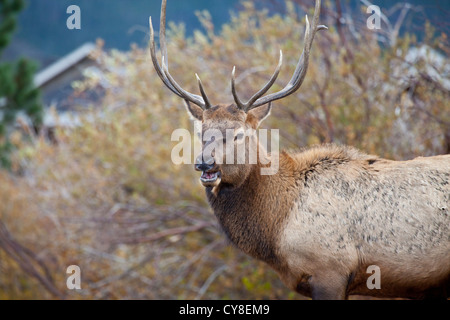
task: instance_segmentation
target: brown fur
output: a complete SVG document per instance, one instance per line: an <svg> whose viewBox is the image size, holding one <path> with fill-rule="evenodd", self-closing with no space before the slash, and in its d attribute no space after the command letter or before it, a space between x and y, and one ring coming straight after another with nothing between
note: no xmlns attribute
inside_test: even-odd
<svg viewBox="0 0 450 320"><path fill-rule="evenodd" d="M217 165L215 169L222 171L222 179L219 185L206 186L206 193L210 204L225 234L233 244L249 255L266 262L276 270L286 285L300 293L319 299L344 299L350 294L370 295L380 297L404 297L409 298L446 297L450 279L450 156L440 156L403 161L392 161L364 154L353 148L330 145L322 145L296 152L280 152L279 157L279 171L274 175L260 175L261 164L233 164ZM201 118L203 129L214 128L220 129L246 127L256 128L271 110L252 110L248 115L231 105L220 105L204 112ZM366 270L369 265L378 265L381 270L381 289L368 290L366 283L368 276ZM277 157L273 154L268 156L274 161Z"/></svg>

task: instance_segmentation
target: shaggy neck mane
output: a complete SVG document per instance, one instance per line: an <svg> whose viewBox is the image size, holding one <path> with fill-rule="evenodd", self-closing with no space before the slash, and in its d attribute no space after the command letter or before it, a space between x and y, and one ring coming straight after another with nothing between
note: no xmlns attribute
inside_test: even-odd
<svg viewBox="0 0 450 320"><path fill-rule="evenodd" d="M277 230L282 230L283 224L301 192L315 176L351 160L376 161L374 157L359 153L354 149L328 145L305 150L299 153L282 152L279 156L279 171L273 175L261 175L261 169L263 165L259 163L252 166L251 172L247 178L239 187L221 186L216 190L206 187L206 193L210 204L225 234L232 243L246 253L269 264L279 270L283 264L276 249L279 235Z"/></svg>

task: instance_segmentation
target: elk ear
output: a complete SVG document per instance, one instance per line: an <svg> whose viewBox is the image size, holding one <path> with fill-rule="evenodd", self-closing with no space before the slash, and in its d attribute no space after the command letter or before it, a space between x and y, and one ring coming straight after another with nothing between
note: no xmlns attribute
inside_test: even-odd
<svg viewBox="0 0 450 320"><path fill-rule="evenodd" d="M194 104L189 103L187 100L184 100L186 109L189 115L192 120L197 120L202 121L203 119L203 109L198 106Z"/></svg>
<svg viewBox="0 0 450 320"><path fill-rule="evenodd" d="M248 120L254 122L255 120L256 124L256 128L270 115L272 108L272 106L270 102L269 104L258 107L248 111Z"/></svg>

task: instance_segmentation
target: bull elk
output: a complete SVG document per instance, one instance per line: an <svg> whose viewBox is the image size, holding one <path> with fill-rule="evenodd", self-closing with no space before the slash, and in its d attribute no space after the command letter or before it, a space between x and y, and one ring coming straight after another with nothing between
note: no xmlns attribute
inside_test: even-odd
<svg viewBox="0 0 450 320"><path fill-rule="evenodd" d="M270 161L278 161L278 171L272 175L262 175L260 170L267 162L235 164L225 162L226 151L221 154L201 154L194 168L201 173L200 180L206 191L206 195L224 233L231 242L245 253L270 265L289 288L314 299L344 299L353 294L382 297L427 298L447 298L450 290L450 155L422 157L407 161L393 161L365 154L351 147L332 145L317 146L297 152L264 153L264 149L256 139L259 151ZM150 53L155 70L167 88L185 101L189 115L201 125L203 132L213 128L222 132L232 129L236 134L233 139L227 139L224 143L238 145L256 136L242 136L242 130L256 129L271 112L271 102L288 96L299 89L306 75L311 48L316 32L327 27L318 24L321 1L316 0L314 17L310 26L307 16L303 51L291 80L281 91L265 95L278 77L282 63L282 53L278 66L267 84L244 103L237 94L234 68L231 79L231 92L235 103L213 105L206 94L201 79L197 76L201 96L187 92L174 79L169 72L165 35L166 13L166 0L162 0L160 35L161 65L157 59L152 22L150 17ZM380 269L381 285L380 289L367 288L368 267L373 265ZM203 149L216 141L203 141Z"/></svg>

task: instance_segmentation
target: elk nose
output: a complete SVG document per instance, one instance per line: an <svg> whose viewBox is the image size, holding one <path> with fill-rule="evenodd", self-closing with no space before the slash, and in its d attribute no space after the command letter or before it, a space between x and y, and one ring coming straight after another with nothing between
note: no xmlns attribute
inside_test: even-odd
<svg viewBox="0 0 450 320"><path fill-rule="evenodd" d="M215 165L215 161L213 157L204 157L201 155L199 155L196 160L195 168L196 169L194 170L207 172L213 169Z"/></svg>
<svg viewBox="0 0 450 320"><path fill-rule="evenodd" d="M197 164L195 165L195 169L198 171L207 172L213 169L214 168L214 164L210 164L202 163L201 164Z"/></svg>

